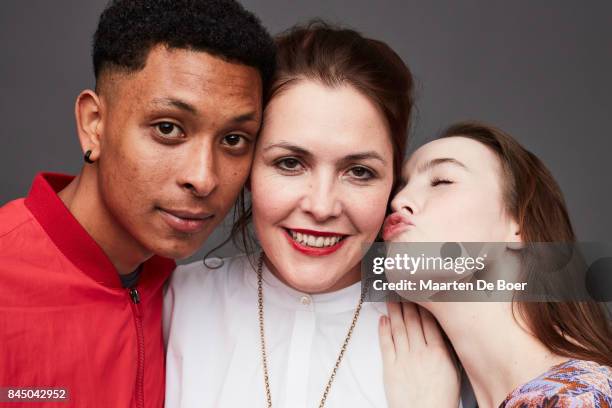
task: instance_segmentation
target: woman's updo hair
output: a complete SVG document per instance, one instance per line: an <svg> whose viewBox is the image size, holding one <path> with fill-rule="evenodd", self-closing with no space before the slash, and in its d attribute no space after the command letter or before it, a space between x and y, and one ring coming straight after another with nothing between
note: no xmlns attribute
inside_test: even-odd
<svg viewBox="0 0 612 408"><path fill-rule="evenodd" d="M402 163L407 142L413 103L413 80L410 70L396 52L383 42L364 37L355 30L335 27L317 20L306 25L294 27L276 37L277 51L276 70L266 100L270 101L274 96L291 86L303 80L311 80L331 88L348 85L353 87L372 101L383 115L389 128L394 155L394 182L400 179Z"/></svg>
<svg viewBox="0 0 612 408"><path fill-rule="evenodd" d="M393 152L393 166L394 186L393 191L401 178L401 169L411 123L411 113L413 105L413 80L410 70L398 55L385 43L377 40L366 38L356 31L349 29L336 27L317 20L304 25L295 26L276 37L277 53L276 69L268 92L265 96L266 105L276 96L301 81L314 81L328 87L351 86L371 100L380 111L384 118L389 130ZM255 244L249 229L252 214L251 206L247 204L244 189L236 204L231 237L235 245L250 255L255 254Z"/></svg>

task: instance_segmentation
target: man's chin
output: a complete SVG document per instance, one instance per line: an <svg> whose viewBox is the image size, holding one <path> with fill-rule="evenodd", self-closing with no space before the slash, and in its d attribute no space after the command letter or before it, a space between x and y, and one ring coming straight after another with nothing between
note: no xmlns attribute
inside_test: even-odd
<svg viewBox="0 0 612 408"><path fill-rule="evenodd" d="M161 245L153 245L152 251L154 255L176 260L180 260L188 258L197 252L202 247L205 242L205 239L200 239L195 242L187 242L181 241L177 242L175 241L165 242Z"/></svg>

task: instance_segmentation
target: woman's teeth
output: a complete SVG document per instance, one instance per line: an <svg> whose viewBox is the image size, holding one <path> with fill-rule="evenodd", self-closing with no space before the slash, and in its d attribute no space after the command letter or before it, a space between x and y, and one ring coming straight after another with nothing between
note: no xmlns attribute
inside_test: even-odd
<svg viewBox="0 0 612 408"><path fill-rule="evenodd" d="M343 239L343 236L330 236L324 237L305 234L299 232L289 231L293 239L300 244L312 247L317 247L319 248L332 246L336 244Z"/></svg>

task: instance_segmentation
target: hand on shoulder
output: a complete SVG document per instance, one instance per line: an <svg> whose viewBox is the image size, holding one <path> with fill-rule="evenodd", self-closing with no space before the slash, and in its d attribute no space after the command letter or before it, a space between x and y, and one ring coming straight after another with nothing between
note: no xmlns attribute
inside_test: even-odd
<svg viewBox="0 0 612 408"><path fill-rule="evenodd" d="M379 336L383 360L385 389L389 408L412 407L457 407L459 403L460 375L449 349L443 337L440 327L431 313L413 303L388 303L388 316L382 316L379 323Z"/></svg>

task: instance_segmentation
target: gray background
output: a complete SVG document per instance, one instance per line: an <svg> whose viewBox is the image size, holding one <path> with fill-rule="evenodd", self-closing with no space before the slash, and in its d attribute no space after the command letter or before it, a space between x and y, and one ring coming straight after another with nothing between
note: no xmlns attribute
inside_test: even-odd
<svg viewBox="0 0 612 408"><path fill-rule="evenodd" d="M612 198L610 190L610 118L612 114L612 1L492 1L486 0L390 1L318 1L298 2L249 0L242 3L258 15L272 34L316 16L344 24L389 43L407 62L418 82L417 105L411 148L420 145L453 121L468 119L484 120L504 129L535 153L548 165L563 189L579 239L586 241L610 241ZM0 4L0 116L2 126L0 204L27 193L33 176L41 170L75 173L80 169L82 158L75 131L73 112L74 101L81 89L94 86L89 43L106 0L21 1L3 0ZM227 226L217 231L197 257L228 234ZM234 250L227 246L220 254L229 255Z"/></svg>

